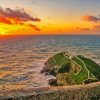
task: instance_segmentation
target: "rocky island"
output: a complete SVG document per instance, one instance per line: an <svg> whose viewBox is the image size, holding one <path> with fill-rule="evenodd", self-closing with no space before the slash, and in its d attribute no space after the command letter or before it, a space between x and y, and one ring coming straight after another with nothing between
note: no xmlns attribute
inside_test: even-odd
<svg viewBox="0 0 100 100"><path fill-rule="evenodd" d="M61 52L63 53L59 53L55 55L54 56L49 58L45 64L45 66L41 72L44 73L52 75L56 77L56 79L53 79L49 80L49 84L51 85L60 86L73 85L86 84L94 82L96 82L100 81L100 66L96 63L90 59L85 57L81 55L73 56L72 55L65 52Z"/></svg>

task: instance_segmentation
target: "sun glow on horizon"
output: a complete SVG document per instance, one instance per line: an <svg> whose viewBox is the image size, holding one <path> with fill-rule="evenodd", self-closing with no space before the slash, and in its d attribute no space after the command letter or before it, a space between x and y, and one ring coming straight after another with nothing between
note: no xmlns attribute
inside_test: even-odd
<svg viewBox="0 0 100 100"><path fill-rule="evenodd" d="M99 3L95 1L95 3L93 0L89 1L67 0L50 0L52 1L45 0L39 1L33 0L29 1L25 0L27 2L21 1L21 2L16 0L11 2L10 0L7 1L1 0L0 15L0 35L20 35L42 34L40 35L45 34L78 34L82 33L83 34L95 34L95 33L99 34L100 30L100 17L95 15L98 15L99 12L95 10L97 8L100 9ZM7 4L8 2L8 6ZM17 8L16 6L17 4ZM95 9L94 8L95 6Z"/></svg>

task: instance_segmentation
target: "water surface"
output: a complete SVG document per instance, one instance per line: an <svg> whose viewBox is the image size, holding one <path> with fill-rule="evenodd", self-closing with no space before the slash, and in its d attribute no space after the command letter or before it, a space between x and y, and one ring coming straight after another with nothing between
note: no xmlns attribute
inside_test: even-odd
<svg viewBox="0 0 100 100"><path fill-rule="evenodd" d="M64 52L66 51L74 55L79 54L89 57L93 60L100 64L100 36L94 36L96 35L88 36L74 36L56 35L54 36L20 36L1 38L0 36L0 90L4 90L20 88L38 87L43 86L48 86L48 79L52 78L52 76L46 76L42 74L40 74L40 71L44 66L45 61L54 54L58 52Z"/></svg>

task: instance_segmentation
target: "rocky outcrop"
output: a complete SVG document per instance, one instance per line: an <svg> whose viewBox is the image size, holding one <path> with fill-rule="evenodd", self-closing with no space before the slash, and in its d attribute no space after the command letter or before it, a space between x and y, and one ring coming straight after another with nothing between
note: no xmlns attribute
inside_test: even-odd
<svg viewBox="0 0 100 100"><path fill-rule="evenodd" d="M46 87L26 89L17 90L7 91L0 91L0 100L99 100L100 98L100 82L96 82L98 83L93 83L85 85L80 85L70 86L50 87Z"/></svg>
<svg viewBox="0 0 100 100"><path fill-rule="evenodd" d="M58 84L57 85L57 80L55 79L49 79L49 83L52 87L53 85L57 86Z"/></svg>

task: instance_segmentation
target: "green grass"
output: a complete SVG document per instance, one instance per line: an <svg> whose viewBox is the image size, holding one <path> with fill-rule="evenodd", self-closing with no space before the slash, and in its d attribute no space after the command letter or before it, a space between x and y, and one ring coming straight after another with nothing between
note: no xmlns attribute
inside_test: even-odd
<svg viewBox="0 0 100 100"><path fill-rule="evenodd" d="M83 64L80 60L75 57L74 56L73 61L74 61L81 66L78 67L81 67L80 72L77 74L73 74L72 77L77 84L82 84L85 79L88 78L88 74L86 69L85 68Z"/></svg>
<svg viewBox="0 0 100 100"><path fill-rule="evenodd" d="M64 69L67 70L67 68L65 68L65 64L66 66L68 62L69 64L70 59L66 57L65 57L64 53L65 55L64 51L63 53L59 53L50 58L48 61L50 68L50 74L56 75L59 71L63 70L64 73Z"/></svg>
<svg viewBox="0 0 100 100"><path fill-rule="evenodd" d="M67 63L71 60L63 55L65 54L63 53L59 53L53 57L53 62L54 60L55 64L60 66L64 63Z"/></svg>
<svg viewBox="0 0 100 100"><path fill-rule="evenodd" d="M100 80L100 66L90 59L86 58L82 56L78 56L83 62L84 60L84 62L89 70L92 72L90 73L94 73L92 74Z"/></svg>

